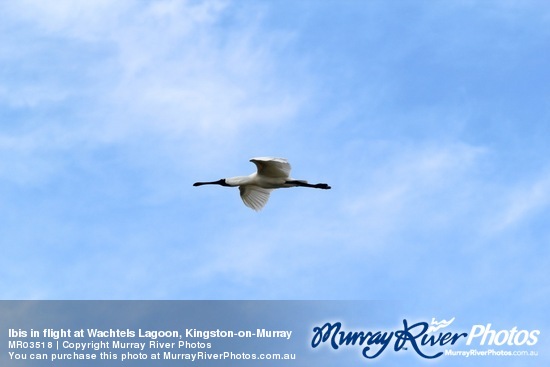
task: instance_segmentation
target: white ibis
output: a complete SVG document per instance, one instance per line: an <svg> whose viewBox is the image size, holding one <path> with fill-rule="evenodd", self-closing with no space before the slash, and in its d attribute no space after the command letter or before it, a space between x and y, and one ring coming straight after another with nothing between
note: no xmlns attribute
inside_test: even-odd
<svg viewBox="0 0 550 367"><path fill-rule="evenodd" d="M246 206L256 211L261 210L267 202L272 189L294 187L305 187L321 189L330 189L331 187L325 183L311 184L304 180L299 180L289 177L290 173L291 167L287 160L283 158L261 157L250 159L256 166L258 171L247 176L240 176L222 179L210 182L196 182L192 186L211 185L218 185L232 187L238 186L241 198Z"/></svg>

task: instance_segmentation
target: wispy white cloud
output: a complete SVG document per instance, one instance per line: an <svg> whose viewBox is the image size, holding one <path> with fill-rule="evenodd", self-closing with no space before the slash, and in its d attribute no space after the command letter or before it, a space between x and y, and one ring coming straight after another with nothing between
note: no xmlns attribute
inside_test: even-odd
<svg viewBox="0 0 550 367"><path fill-rule="evenodd" d="M531 217L541 211L550 208L550 174L543 174L528 182L525 182L505 188L498 199L495 204L495 215L489 221L488 229L489 233L499 233L520 225Z"/></svg>
<svg viewBox="0 0 550 367"><path fill-rule="evenodd" d="M112 125L122 125L126 122L112 118L126 115L134 120L128 128L143 128L138 121L153 129L165 129L172 133L181 131L192 132L197 130L220 135L254 123L280 121L282 117L292 115L301 100L276 78L281 71L274 60L272 48L280 41L259 29L253 18L261 16L255 9L228 9L226 2L210 1L195 3L170 0L150 3L101 1L97 2L61 2L51 6L31 0L9 6L10 15L18 17L21 23L34 25L28 31L37 33L28 37L38 37L39 32L47 31L39 36L56 41L75 39L96 48L100 46L106 50L91 60L79 60L82 64L70 66L90 77L89 84L81 86L97 94L86 101L96 108L109 108L104 112ZM3 88L3 95L10 94L15 105L25 104L24 95L28 95L29 85L18 85L15 79L12 84ZM232 17L227 13L247 11L247 25L227 28L220 24L223 18ZM67 91L52 92L53 84L33 83L33 88L46 97L68 95ZM41 69L38 64L32 72L62 74L67 65L61 65L56 69ZM79 52L68 48L59 52Z"/></svg>
<svg viewBox="0 0 550 367"><path fill-rule="evenodd" d="M295 116L307 97L307 87L298 81L279 77L289 72L291 62L281 61L276 52L289 40L284 34L264 31L260 26L261 10L251 5L238 7L228 2L215 0L196 2L169 0L150 2L128 1L62 1L51 4L30 0L17 3L5 3L2 7L12 33L16 30L14 40L8 32L4 37L14 45L16 38L27 40L21 45L25 52L6 47L3 58L9 68L17 69L22 62L27 72L20 76L6 76L0 88L0 100L25 129L3 132L2 141L13 148L18 144L27 152L17 160L23 162L39 152L99 147L103 144L120 144L145 138L158 143L150 154L166 155L160 151L167 150L180 157L178 164L186 164L181 158L193 154L202 155L202 162L211 162L222 155L224 150L236 149L240 135L247 130L268 128L288 123Z"/></svg>
<svg viewBox="0 0 550 367"><path fill-rule="evenodd" d="M395 150L385 150L388 155L384 160L373 164L368 168L357 172L355 180L358 184L353 187L354 193L343 200L341 210L357 220L361 221L374 233L390 233L396 228L419 225L419 221L424 222L418 228L428 227L432 224L443 225L451 223L457 211L464 209L463 199L470 195L470 183L473 178L473 173L480 160L484 155L485 149L460 143L439 145L428 143L427 145L419 144L394 146Z"/></svg>

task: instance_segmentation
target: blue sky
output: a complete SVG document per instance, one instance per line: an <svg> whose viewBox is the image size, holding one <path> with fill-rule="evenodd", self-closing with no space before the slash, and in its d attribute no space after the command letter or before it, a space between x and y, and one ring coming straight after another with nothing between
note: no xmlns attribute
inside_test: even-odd
<svg viewBox="0 0 550 367"><path fill-rule="evenodd" d="M464 312L473 317L491 316L539 327L549 305L550 133L550 5L543 1L319 1L287 2L179 1L69 1L43 2L27 0L0 4L0 186L1 224L0 293L4 299L384 299L413 300L416 312ZM255 169L248 159L258 156L280 156L290 160L294 177L332 184L333 190L288 189L275 191L264 210L257 214L243 205L236 189L192 186L192 182L248 174Z"/></svg>

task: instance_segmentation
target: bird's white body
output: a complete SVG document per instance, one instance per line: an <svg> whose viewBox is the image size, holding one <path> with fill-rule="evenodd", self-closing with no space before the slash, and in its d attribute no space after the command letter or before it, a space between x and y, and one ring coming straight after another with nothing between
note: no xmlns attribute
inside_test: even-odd
<svg viewBox="0 0 550 367"><path fill-rule="evenodd" d="M261 210L267 202L272 189L293 187L300 186L327 189L331 188L326 184L320 184L312 185L303 180L296 180L289 177L290 173L291 167L287 160L283 158L263 157L259 157L249 160L256 165L258 171L246 176L240 176L223 179L212 182L198 182L193 185L198 186L208 184L217 184L225 186L239 187L241 197L245 205L257 211Z"/></svg>
<svg viewBox="0 0 550 367"><path fill-rule="evenodd" d="M289 176L291 167L287 160L282 158L260 157L249 160L257 166L257 171L247 176L239 176L225 179L227 184L231 186L255 185L267 189L272 189L296 186L296 185L285 184L288 180L292 180Z"/></svg>

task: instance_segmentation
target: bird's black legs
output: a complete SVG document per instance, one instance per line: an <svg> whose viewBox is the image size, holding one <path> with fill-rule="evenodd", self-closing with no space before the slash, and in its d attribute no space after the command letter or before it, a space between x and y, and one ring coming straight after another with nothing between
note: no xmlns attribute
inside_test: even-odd
<svg viewBox="0 0 550 367"><path fill-rule="evenodd" d="M328 184L324 183L319 183L313 186L314 188L325 189L331 189L331 188Z"/></svg>
<svg viewBox="0 0 550 367"><path fill-rule="evenodd" d="M298 180L289 180L285 183L302 187L306 187L322 189L331 189L331 188L327 183L310 184L304 181Z"/></svg>

